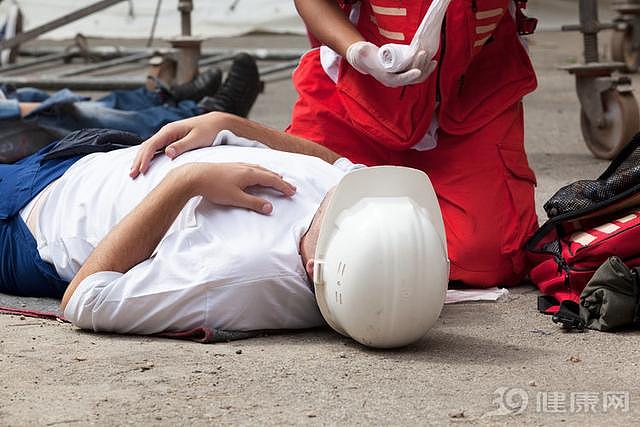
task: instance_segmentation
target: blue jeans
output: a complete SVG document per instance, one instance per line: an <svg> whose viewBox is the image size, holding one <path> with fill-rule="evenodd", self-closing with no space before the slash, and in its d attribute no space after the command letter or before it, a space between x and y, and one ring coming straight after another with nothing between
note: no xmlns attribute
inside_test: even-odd
<svg viewBox="0 0 640 427"><path fill-rule="evenodd" d="M0 101L0 119L20 119L19 102L40 102L40 106L22 119L51 130L62 136L76 130L88 128L103 128L127 131L134 133L145 139L151 136L167 123L201 114L202 110L192 101L166 102L156 93L149 91L145 88L115 91L95 101L83 96L78 96L66 88L52 95L40 90L31 88L12 89L5 86L3 89L8 99Z"/></svg>
<svg viewBox="0 0 640 427"><path fill-rule="evenodd" d="M36 241L19 214L20 209L27 205L31 199L53 181L63 175L81 156L43 161L43 158L55 145L51 144L39 151L12 164L0 164L0 235L0 292L4 293L27 296L61 297L68 284L59 277L53 265L47 263L40 258Z"/></svg>

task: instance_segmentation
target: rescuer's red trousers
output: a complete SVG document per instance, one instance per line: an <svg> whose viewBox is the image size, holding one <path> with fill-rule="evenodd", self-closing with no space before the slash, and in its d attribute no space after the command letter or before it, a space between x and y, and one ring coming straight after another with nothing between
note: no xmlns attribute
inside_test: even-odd
<svg viewBox="0 0 640 427"><path fill-rule="evenodd" d="M522 103L517 103L481 129L468 135L450 135L440 131L437 148L416 154L409 151L394 153L394 163L412 167L425 171L431 179L438 197L444 220L451 263L451 280L459 280L470 286L487 287L498 285L513 285L522 280L529 270L526 259L524 245L526 241L538 227L534 198L535 175L529 166L524 149L523 116Z"/></svg>
<svg viewBox="0 0 640 427"><path fill-rule="evenodd" d="M438 196L445 224L451 268L450 280L461 281L470 286L481 287L516 284L527 274L528 270L524 249L525 242L537 227L534 199L535 176L528 163L524 148L523 106L518 101L482 127L468 134L454 135L438 129L438 146L434 150L420 152L412 149L394 150L364 136L353 128L333 83L321 67L313 65L316 61L305 58L294 75L294 83L300 95L293 112L292 122L286 131L319 143L356 162L372 165L392 164L413 167L425 171L431 180ZM306 55L317 56L317 50Z"/></svg>

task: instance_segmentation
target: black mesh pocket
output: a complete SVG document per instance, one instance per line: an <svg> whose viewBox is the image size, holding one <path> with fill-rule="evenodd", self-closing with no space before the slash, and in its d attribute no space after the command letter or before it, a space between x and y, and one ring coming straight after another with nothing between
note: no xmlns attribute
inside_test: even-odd
<svg viewBox="0 0 640 427"><path fill-rule="evenodd" d="M561 215L578 214L596 209L616 200L621 197L640 191L640 134L637 134L612 162L605 172L597 180L584 180L575 182L560 189L543 205L549 219Z"/></svg>

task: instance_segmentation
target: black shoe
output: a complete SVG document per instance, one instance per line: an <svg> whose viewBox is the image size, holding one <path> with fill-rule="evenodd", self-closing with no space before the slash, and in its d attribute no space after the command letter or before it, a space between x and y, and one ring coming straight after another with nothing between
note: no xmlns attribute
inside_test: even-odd
<svg viewBox="0 0 640 427"><path fill-rule="evenodd" d="M198 101L208 96L214 96L218 91L222 83L222 70L215 68L211 68L198 75L193 81L182 84L173 86L169 89L164 88L170 97L177 101L188 100Z"/></svg>
<svg viewBox="0 0 640 427"><path fill-rule="evenodd" d="M263 90L263 83L261 82L256 62L249 54L241 53L235 56L227 77L221 88L216 95L203 98L198 105L207 112L218 111L231 113L243 117L247 117L256 100L258 95Z"/></svg>

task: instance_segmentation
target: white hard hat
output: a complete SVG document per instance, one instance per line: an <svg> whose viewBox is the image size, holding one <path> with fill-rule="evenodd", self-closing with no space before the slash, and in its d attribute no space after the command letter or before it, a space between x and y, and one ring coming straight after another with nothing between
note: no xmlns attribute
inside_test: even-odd
<svg viewBox="0 0 640 427"><path fill-rule="evenodd" d="M449 267L444 226L436 195L426 174L418 170L404 167L381 166L356 170L344 176L338 185L323 218L314 260L314 281L316 298L322 315L329 325L338 332L368 346L383 348L401 347L420 339L436 322L442 309L448 283Z"/></svg>

